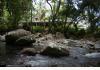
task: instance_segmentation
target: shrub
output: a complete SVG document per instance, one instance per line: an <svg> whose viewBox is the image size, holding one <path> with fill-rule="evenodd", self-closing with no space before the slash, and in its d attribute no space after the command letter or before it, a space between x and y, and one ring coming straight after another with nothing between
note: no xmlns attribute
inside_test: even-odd
<svg viewBox="0 0 100 70"><path fill-rule="evenodd" d="M33 26L32 28L33 32L43 32L44 31L44 27L42 26Z"/></svg>

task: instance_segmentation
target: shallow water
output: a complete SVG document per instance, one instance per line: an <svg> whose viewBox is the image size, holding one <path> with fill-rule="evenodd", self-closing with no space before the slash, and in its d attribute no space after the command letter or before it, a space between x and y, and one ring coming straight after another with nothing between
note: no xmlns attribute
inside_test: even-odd
<svg viewBox="0 0 100 70"><path fill-rule="evenodd" d="M55 66L58 67L56 66L62 67L66 67L67 66L68 67L73 66L77 67L78 66L83 66L84 63L81 62L81 60L76 59L72 57L68 57L56 58L52 58L47 56L43 56L38 54L36 56L32 56L20 55L16 55L16 58L13 58L8 61L9 64L7 65L10 66L8 65L13 66L27 66L40 67L47 67L51 66L50 67ZM12 60L12 63L9 61Z"/></svg>
<svg viewBox="0 0 100 70"><path fill-rule="evenodd" d="M6 66L11 67L23 67L27 66L40 67L73 67L88 66L92 66L88 64L87 61L88 60L84 57L84 53L85 54L89 52L87 50L83 48L75 47L70 49L70 56L67 57L55 58L47 56L42 56L44 55L37 54L34 56L30 56L19 54L18 49L14 49L10 48L10 49L4 47L8 47L9 46L5 46L5 42L0 42L0 54L1 52L0 59L0 63L6 64Z"/></svg>

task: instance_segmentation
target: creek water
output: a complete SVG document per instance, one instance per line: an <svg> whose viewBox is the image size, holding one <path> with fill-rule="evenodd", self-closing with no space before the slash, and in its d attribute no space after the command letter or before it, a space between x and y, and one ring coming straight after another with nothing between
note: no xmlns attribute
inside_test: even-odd
<svg viewBox="0 0 100 70"><path fill-rule="evenodd" d="M81 51L86 51L81 48L74 48L70 51L71 53L70 52L70 56L67 57L55 58L47 56L42 56L44 55L37 54L34 56L29 56L21 54L19 54L19 50L17 49L9 49L5 47L9 47L10 46L6 46L5 42L0 42L0 64L6 64L7 67L23 67L27 66L38 67L75 67L86 66L90 66L86 63L86 59L82 56L84 55L80 55L78 54L83 52Z"/></svg>

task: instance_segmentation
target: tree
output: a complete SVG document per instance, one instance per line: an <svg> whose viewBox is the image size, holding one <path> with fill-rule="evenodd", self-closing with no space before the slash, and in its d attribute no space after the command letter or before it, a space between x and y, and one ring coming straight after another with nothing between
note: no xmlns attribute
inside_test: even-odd
<svg viewBox="0 0 100 70"><path fill-rule="evenodd" d="M52 23L55 23L55 21L57 18L59 14L59 12L61 5L62 0L51 0L51 5L49 2L49 0L47 0L47 2L50 6L51 8L51 17Z"/></svg>
<svg viewBox="0 0 100 70"><path fill-rule="evenodd" d="M100 14L99 16L100 10L100 0L94 0L96 1L92 0L82 0L82 4L79 6L80 14L81 12L84 16L85 14L85 16L88 20L89 24L90 22L89 31L92 33L94 33L97 27L96 28L96 23L100 22Z"/></svg>
<svg viewBox="0 0 100 70"><path fill-rule="evenodd" d="M26 13L28 12L31 10L32 4L32 0L6 0L6 7L8 11L10 16L9 15L9 19L10 23L15 23L15 24L17 27L18 23L21 19L22 17L23 19L24 14L28 14Z"/></svg>
<svg viewBox="0 0 100 70"><path fill-rule="evenodd" d="M3 23L3 16L4 12L5 0L0 0L0 23Z"/></svg>

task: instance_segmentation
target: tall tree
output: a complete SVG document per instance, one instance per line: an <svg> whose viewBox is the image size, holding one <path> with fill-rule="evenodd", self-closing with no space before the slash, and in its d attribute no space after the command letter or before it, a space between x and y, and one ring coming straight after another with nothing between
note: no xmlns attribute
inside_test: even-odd
<svg viewBox="0 0 100 70"><path fill-rule="evenodd" d="M12 23L16 23L14 24L17 25L20 19L23 18L23 15L30 11L32 6L32 0L6 0L6 6L8 11L10 15L10 22ZM11 21L12 21L13 22L11 22Z"/></svg>
<svg viewBox="0 0 100 70"><path fill-rule="evenodd" d="M53 24L57 18L57 16L59 13L60 8L61 4L61 1L63 0L46 0L51 9L51 19Z"/></svg>
<svg viewBox="0 0 100 70"><path fill-rule="evenodd" d="M4 12L5 0L0 0L0 23L3 23L3 16Z"/></svg>
<svg viewBox="0 0 100 70"><path fill-rule="evenodd" d="M100 11L100 0L94 0L96 1L92 0L81 0L82 2L83 3L79 6L80 12L80 14L81 12L84 16L85 14L90 24L89 29L90 27L90 32L94 33L96 29L96 23L100 22L100 13L99 15Z"/></svg>

